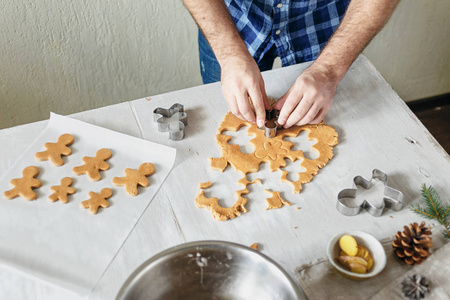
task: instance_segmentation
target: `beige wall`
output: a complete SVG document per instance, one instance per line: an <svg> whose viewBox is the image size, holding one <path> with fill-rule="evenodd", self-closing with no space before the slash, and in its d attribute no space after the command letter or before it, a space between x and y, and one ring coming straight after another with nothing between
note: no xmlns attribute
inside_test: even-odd
<svg viewBox="0 0 450 300"><path fill-rule="evenodd" d="M404 101L421 99L450 92L450 0L402 0L385 28L378 34L364 52Z"/></svg>
<svg viewBox="0 0 450 300"><path fill-rule="evenodd" d="M201 84L199 72L196 41L197 33L195 25L179 0L100 0L96 1L42 0L3 0L0 12L0 129L47 118L50 111L66 114ZM450 92L450 0L403 0L391 21L365 52L404 100L411 100Z"/></svg>
<svg viewBox="0 0 450 300"><path fill-rule="evenodd" d="M48 118L50 111L66 114L201 84L198 68L197 48L196 43L197 34L195 25L179 0L76 0L3 0L0 10L0 97L1 104L0 117L0 128Z"/></svg>

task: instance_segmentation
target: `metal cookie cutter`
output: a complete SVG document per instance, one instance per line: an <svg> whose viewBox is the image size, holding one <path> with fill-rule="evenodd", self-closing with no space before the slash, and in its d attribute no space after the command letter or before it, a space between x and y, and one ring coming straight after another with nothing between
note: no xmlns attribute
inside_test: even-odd
<svg viewBox="0 0 450 300"><path fill-rule="evenodd" d="M372 178L368 180L361 176L357 176L353 179L354 183L354 189L345 189L340 192L337 197L337 210L342 214L348 216L354 216L360 213L361 210L364 209L373 216L377 217L381 216L384 208L387 207L395 211L401 210L403 202L403 194L398 190L392 188L387 185L387 174L375 168L372 173ZM345 204L341 201L345 198L355 198L358 184L366 189L371 189L371 181L374 179L378 179L383 183L385 187L383 200L381 206L377 207L365 200L358 206L353 207Z"/></svg>
<svg viewBox="0 0 450 300"><path fill-rule="evenodd" d="M276 136L277 129L280 129L282 126L277 123L280 111L278 110L273 109L271 110L266 110L266 119L265 123L264 128L259 128L260 130L264 129L266 138L272 138Z"/></svg>
<svg viewBox="0 0 450 300"><path fill-rule="evenodd" d="M185 127L187 124L187 114L184 110L183 104L176 103L168 109L160 108L156 108L153 112L154 121L158 123L158 130L161 132L169 132L169 138L175 141L183 140L185 132Z"/></svg>

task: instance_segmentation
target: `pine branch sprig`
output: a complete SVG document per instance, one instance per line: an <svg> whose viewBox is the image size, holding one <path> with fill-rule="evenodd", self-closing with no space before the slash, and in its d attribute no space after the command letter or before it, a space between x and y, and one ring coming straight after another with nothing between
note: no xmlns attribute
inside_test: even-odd
<svg viewBox="0 0 450 300"><path fill-rule="evenodd" d="M441 201L438 194L432 186L427 187L424 183L422 186L422 197L425 202L425 207L418 205L411 205L411 209L414 213L418 214L427 219L434 220L438 221L444 228L444 237L450 239L450 223L448 219L450 215L450 204L443 205Z"/></svg>

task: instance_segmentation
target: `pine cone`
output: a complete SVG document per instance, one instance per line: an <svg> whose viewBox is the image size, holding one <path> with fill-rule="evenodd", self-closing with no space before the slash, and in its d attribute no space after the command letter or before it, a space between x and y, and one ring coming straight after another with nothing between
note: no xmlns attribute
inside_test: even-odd
<svg viewBox="0 0 450 300"><path fill-rule="evenodd" d="M429 284L428 280L424 277L420 276L422 275L415 274L404 279L402 283L402 291L407 298L412 299L423 299L428 292L429 294Z"/></svg>
<svg viewBox="0 0 450 300"><path fill-rule="evenodd" d="M430 227L426 226L425 222L423 222L419 225L416 223L410 224L408 228L408 226L404 226L404 232L397 232L396 237L392 244L395 250L396 256L401 260L410 265L420 264L427 259L430 254L430 250L432 247L432 241L430 236L432 233Z"/></svg>

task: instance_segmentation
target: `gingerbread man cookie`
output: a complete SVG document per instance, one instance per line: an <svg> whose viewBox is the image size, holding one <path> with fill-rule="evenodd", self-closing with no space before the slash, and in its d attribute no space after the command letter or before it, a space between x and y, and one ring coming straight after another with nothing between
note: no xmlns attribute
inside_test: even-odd
<svg viewBox="0 0 450 300"><path fill-rule="evenodd" d="M65 164L61 156L68 156L72 154L71 149L67 146L71 145L74 141L73 135L67 134L62 134L58 139L57 143L45 143L44 145L47 150L42 152L35 153L35 158L39 161L44 161L49 160L56 166L61 166Z"/></svg>
<svg viewBox="0 0 450 300"><path fill-rule="evenodd" d="M151 163L144 163L139 166L138 170L131 169L129 168L125 169L125 177L114 177L112 181L116 185L121 186L125 186L128 194L134 196L138 195L138 186L147 187L150 185L147 176L153 175L155 171L155 166Z"/></svg>
<svg viewBox="0 0 450 300"><path fill-rule="evenodd" d="M59 200L63 203L68 203L68 195L73 195L76 191L75 189L71 187L71 186L73 182L72 178L68 177L64 177L66 178L61 179L61 185L57 186L53 186L50 188L54 193L49 196L48 198L50 202L54 202L58 200Z"/></svg>
<svg viewBox="0 0 450 300"><path fill-rule="evenodd" d="M109 169L110 165L104 161L108 159L112 156L111 150L103 148L97 151L95 157L83 157L82 161L84 162L84 165L72 168L75 175L88 174L89 178L93 181L97 181L102 178L99 172L100 170L105 171Z"/></svg>
<svg viewBox="0 0 450 300"><path fill-rule="evenodd" d="M24 177L10 180L10 184L14 186L14 188L10 190L4 192L5 199L12 199L20 196L27 200L33 200L37 199L37 194L31 189L41 187L41 181L35 178L39 175L39 169L34 166L29 166L24 169L22 173Z"/></svg>
<svg viewBox="0 0 450 300"><path fill-rule="evenodd" d="M91 214L96 214L98 210L99 206L105 208L109 207L109 203L106 199L111 197L112 195L112 190L108 188L104 188L99 192L101 193L89 192L90 199L81 202L81 206L84 208L89 208Z"/></svg>

